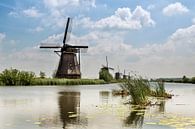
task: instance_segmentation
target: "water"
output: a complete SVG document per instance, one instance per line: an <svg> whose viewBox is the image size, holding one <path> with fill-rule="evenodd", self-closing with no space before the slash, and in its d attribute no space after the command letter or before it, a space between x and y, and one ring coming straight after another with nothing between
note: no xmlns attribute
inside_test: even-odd
<svg viewBox="0 0 195 129"><path fill-rule="evenodd" d="M149 107L145 110L139 109L135 106L124 104L128 99L127 97L113 96L111 90L119 88L117 84L90 86L56 86L12 87L0 87L0 129L101 129L125 129L134 128L153 129L160 128L158 129L185 128L195 128L195 85L189 84L182 84L166 83L166 89L175 95L172 99L166 100L153 100L158 102L160 106L153 106Z"/></svg>

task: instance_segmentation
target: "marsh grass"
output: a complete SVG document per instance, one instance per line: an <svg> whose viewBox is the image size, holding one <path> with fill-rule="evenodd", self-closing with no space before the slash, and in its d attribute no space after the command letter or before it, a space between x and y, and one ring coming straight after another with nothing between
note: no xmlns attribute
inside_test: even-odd
<svg viewBox="0 0 195 129"><path fill-rule="evenodd" d="M100 84L104 84L107 83L103 80L95 79L64 79L48 78L43 79L41 78L37 78L33 81L32 85L91 85Z"/></svg>
<svg viewBox="0 0 195 129"><path fill-rule="evenodd" d="M128 92L128 93L131 97L131 103L137 105L147 105L149 102L148 97L150 94L150 86L149 81L145 80L140 77L139 78L135 78L130 80L128 80L124 83L121 86L121 87L123 90Z"/></svg>
<svg viewBox="0 0 195 129"><path fill-rule="evenodd" d="M151 91L151 96L159 97L170 98L172 97L172 95L166 92L164 84L164 82L160 81L158 82L157 82L155 87L155 91Z"/></svg>
<svg viewBox="0 0 195 129"><path fill-rule="evenodd" d="M152 86L148 80L144 80L143 78L139 77L140 78L135 78L128 80L120 85L122 89L122 91L120 91L119 90L118 95L125 95L123 94L130 95L131 97L131 104L139 105L141 106L145 106L151 104L151 103L148 98L149 97L156 97L171 98L172 96L172 95L167 93L165 89L164 82L157 82L153 91L151 88ZM115 91L115 95L116 94L117 92Z"/></svg>

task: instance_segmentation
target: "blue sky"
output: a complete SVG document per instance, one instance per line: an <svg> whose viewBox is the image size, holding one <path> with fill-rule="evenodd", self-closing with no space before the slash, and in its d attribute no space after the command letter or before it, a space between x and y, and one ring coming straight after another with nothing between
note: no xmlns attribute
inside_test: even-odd
<svg viewBox="0 0 195 129"><path fill-rule="evenodd" d="M58 61L58 57L50 50L41 50L37 47L41 42L58 43L62 42L64 27L68 16L73 17L73 25L71 38L69 41L70 44L80 44L89 45L89 53L83 54L82 67L83 76L86 77L96 78L98 75L98 70L105 61L105 55L109 56L109 64L116 68L119 64L121 73L124 69L133 74L135 72L148 77L174 77L186 75L189 76L195 76L195 61L193 61L195 57L195 41L194 37L195 27L194 25L195 21L195 2L191 0L146 0L113 0L111 1L105 0L42 0L38 1L30 0L1 0L0 5L0 64L1 62L0 71L10 67L33 71L37 73L42 70L51 76L53 70L57 67Z"/></svg>

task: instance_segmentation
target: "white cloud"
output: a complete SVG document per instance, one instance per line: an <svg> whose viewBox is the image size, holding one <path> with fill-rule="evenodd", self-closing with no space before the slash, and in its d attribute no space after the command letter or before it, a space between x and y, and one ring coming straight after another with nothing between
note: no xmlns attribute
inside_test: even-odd
<svg viewBox="0 0 195 129"><path fill-rule="evenodd" d="M189 12L189 9L185 6L180 3L181 2L178 2L170 4L168 6L164 8L162 12L163 12L163 14L167 16L171 16L179 14L183 14Z"/></svg>
<svg viewBox="0 0 195 129"><path fill-rule="evenodd" d="M24 10L22 12L25 16L34 18L42 16L43 15L39 12L40 11L35 8L36 7L31 7L31 8Z"/></svg>
<svg viewBox="0 0 195 129"><path fill-rule="evenodd" d="M149 12L145 10L140 6L137 6L133 12L131 12L130 8L118 8L115 12L115 14L105 18L101 19L97 21L91 21L91 19L89 18L84 18L80 20L78 24L80 25L81 23L84 27L95 28L110 28L127 29L139 29L143 27L150 26L154 26L155 24L154 20L151 19L151 17L150 12Z"/></svg>
<svg viewBox="0 0 195 129"><path fill-rule="evenodd" d="M76 6L77 7L81 5L90 6L95 7L96 5L95 4L95 0L44 0L44 4L48 7L53 8L62 8L63 7L64 9L64 6Z"/></svg>
<svg viewBox="0 0 195 129"><path fill-rule="evenodd" d="M6 34L2 33L0 33L0 43L6 38Z"/></svg>

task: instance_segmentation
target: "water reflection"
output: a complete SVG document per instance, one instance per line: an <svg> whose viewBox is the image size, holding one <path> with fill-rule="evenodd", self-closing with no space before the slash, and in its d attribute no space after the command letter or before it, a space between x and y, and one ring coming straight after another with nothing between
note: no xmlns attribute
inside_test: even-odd
<svg viewBox="0 0 195 129"><path fill-rule="evenodd" d="M160 104L159 102L159 111L160 113L164 113L165 111L165 102L167 101L163 100L159 100Z"/></svg>
<svg viewBox="0 0 195 129"><path fill-rule="evenodd" d="M110 92L106 91L100 91L99 94L100 92L100 96L102 103L103 104L108 104L109 100L109 98Z"/></svg>
<svg viewBox="0 0 195 129"><path fill-rule="evenodd" d="M80 92L60 92L60 96L58 100L59 107L60 113L60 118L63 124L63 129L66 129L66 126L69 124L79 124L80 120Z"/></svg>
<svg viewBox="0 0 195 129"><path fill-rule="evenodd" d="M133 109L130 113L128 117L126 118L124 122L125 126L129 127L138 128L142 128L144 119L145 110L142 108L133 108Z"/></svg>

